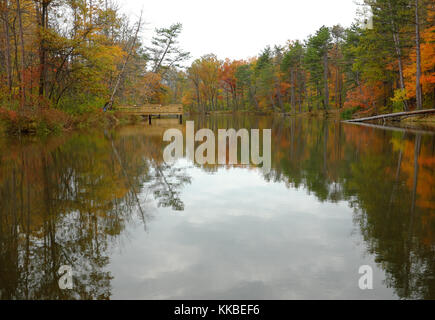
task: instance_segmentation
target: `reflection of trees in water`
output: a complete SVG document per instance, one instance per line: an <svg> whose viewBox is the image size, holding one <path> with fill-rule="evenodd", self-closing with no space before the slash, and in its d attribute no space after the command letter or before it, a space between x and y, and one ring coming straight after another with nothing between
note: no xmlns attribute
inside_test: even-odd
<svg viewBox="0 0 435 320"><path fill-rule="evenodd" d="M196 130L205 127L212 128L216 133L218 128L272 128L272 171L263 178L268 181L283 182L289 187L305 189L319 200L332 202L347 201L355 211L354 218L355 223L360 229L369 251L386 272L386 284L394 289L400 298L435 298L435 141L434 136L425 136L377 130L365 127L343 125L338 121L324 121L311 118L300 119L290 118L240 117L218 116L214 117L196 119ZM209 167L202 167L205 171Z"/></svg>
<svg viewBox="0 0 435 320"><path fill-rule="evenodd" d="M418 135L407 140L403 139L402 148L397 155L396 171L391 170L395 167L390 167L390 175L374 174L383 171L381 155L376 157L376 162L369 158L362 160L374 163L375 168L367 167L363 169L361 164L355 167L355 184L361 184L368 180L366 175L371 175L373 185L358 192L357 209L355 216L355 220L359 225L368 247L369 252L375 255L378 261L387 272L386 284L394 288L400 298L418 298L435 299L435 241L434 234L435 228L433 184L419 186L426 176L433 169L419 164L428 161L433 162L433 150L428 153L430 146L427 139L423 152L421 143L422 137ZM374 199L380 202L377 206ZM393 197L392 191L396 193Z"/></svg>
<svg viewBox="0 0 435 320"><path fill-rule="evenodd" d="M102 299L111 297L111 275L107 270L111 249L124 231L127 224L137 217L146 224L150 218L143 195L152 194L159 206L180 210L184 209L180 191L191 181L185 169L167 165L162 161L163 147L161 135L151 136L135 131L117 136L99 134L73 136L67 139L51 139L41 144L22 144L1 146L9 153L0 155L0 295L2 299L16 298L84 298ZM200 119L196 123L197 129L204 127L218 128L272 128L272 171L264 178L269 181L284 182L288 187L305 188L321 201L347 201L355 210L354 221L361 231L369 251L386 272L388 286L393 287L400 298L435 298L435 137L381 131L355 126L344 126L335 121L326 122L310 119L223 116ZM74 291L59 291L57 271L61 265L72 265L75 272ZM212 172L217 170L217 166L203 166L202 170Z"/></svg>
<svg viewBox="0 0 435 320"><path fill-rule="evenodd" d="M400 298L435 298L435 166L435 141L434 137L375 130L356 126L346 126L333 122L325 122L307 119L301 120L287 119L284 124L284 130L273 130L273 162L274 169L266 179L285 182L288 186L306 188L309 193L313 193L320 201L348 201L355 210L354 220L361 230L369 252L375 256L376 260L386 272L386 284L394 289Z"/></svg>
<svg viewBox="0 0 435 320"><path fill-rule="evenodd" d="M153 192L155 198L158 202L158 206L165 207L170 207L174 210L179 211L184 211L184 204L180 198L181 188L185 185L191 183L191 178L186 173L185 168L178 168L164 163L158 164L153 161L149 166L153 168L149 176L151 183L148 185Z"/></svg>
<svg viewBox="0 0 435 320"><path fill-rule="evenodd" d="M182 168L164 163L162 155L164 146L162 142L162 138L163 134L151 137L144 135L139 135L134 131L137 134L121 136L118 148L119 152L114 152L120 155L119 163L124 163L125 158L131 158L135 153L138 157L138 163L137 168L143 167L146 173L143 177L141 188L145 187L147 191L153 194L158 206L163 207L171 207L173 210L180 211L184 210L184 204L180 196L182 188L187 184L191 184L191 180L187 173L186 168ZM132 176L140 176L141 172L137 172Z"/></svg>
<svg viewBox="0 0 435 320"><path fill-rule="evenodd" d="M1 283L1 297L8 299L34 298L41 299L64 298L108 298L110 294L110 274L103 270L108 261L107 253L109 242L123 227L123 222L117 213L118 206L104 199L90 198L87 190L99 182L90 178L84 183L77 167L71 167L66 171L67 165L62 163L60 154L42 154L38 172L32 172L25 166L10 165L13 173L2 183L0 212L1 230L1 250L0 257L2 274ZM71 265L76 273L74 291L60 291L57 285L58 276L56 271L63 265ZM19 177L14 172L23 172Z"/></svg>
<svg viewBox="0 0 435 320"><path fill-rule="evenodd" d="M179 197L181 184L175 184L173 179L187 182L188 177L161 164L153 151L157 146L142 137L122 137L115 139L102 134L92 135L77 135L55 144L50 140L44 144L19 144L4 147L11 152L0 156L0 299L106 299L111 297L111 274L107 270L111 250L129 222L136 217L146 223L150 217L139 196L144 186L161 195L161 201L166 201L176 209L182 209L184 205ZM71 265L74 271L74 290L59 290L57 270L63 265ZM170 183L164 186L158 185L162 177L154 175L157 167ZM170 187L173 194L165 193L165 189Z"/></svg>

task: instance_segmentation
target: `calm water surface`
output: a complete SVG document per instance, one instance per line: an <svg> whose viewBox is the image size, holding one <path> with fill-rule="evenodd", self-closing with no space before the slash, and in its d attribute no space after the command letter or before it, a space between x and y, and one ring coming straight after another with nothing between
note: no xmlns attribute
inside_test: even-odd
<svg viewBox="0 0 435 320"><path fill-rule="evenodd" d="M229 116L193 118L196 128L224 129L231 128L272 128L272 170L266 174L256 166L200 166L183 159L172 165L163 163L163 131L169 127L184 128L174 120L160 120L150 125L142 124L105 132L72 133L57 138L0 139L0 298L5 299L263 299L435 299L435 136L431 133L393 131L312 119L294 119L277 117ZM57 270L63 265L71 265L74 271L74 290L59 290ZM359 269L363 264L373 267L374 289L363 291L358 287Z"/></svg>

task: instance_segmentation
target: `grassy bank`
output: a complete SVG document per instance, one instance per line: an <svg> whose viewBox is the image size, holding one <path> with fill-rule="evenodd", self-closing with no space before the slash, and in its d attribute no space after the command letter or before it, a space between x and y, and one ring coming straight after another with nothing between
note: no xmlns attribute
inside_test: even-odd
<svg viewBox="0 0 435 320"><path fill-rule="evenodd" d="M113 127L120 124L124 124L135 123L141 120L139 116L125 116L115 111L105 112L98 110L89 111L79 114L72 114L64 112L60 110L49 108L27 108L23 110L16 111L0 108L0 132L9 135L45 135L78 129L95 128L104 128Z"/></svg>

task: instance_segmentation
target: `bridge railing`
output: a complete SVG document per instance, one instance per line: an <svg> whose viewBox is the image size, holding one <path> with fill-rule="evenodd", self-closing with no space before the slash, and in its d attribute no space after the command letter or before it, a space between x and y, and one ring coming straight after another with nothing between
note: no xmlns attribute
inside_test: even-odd
<svg viewBox="0 0 435 320"><path fill-rule="evenodd" d="M180 104L161 105L151 104L140 106L122 106L115 109L124 113L140 114L147 115L173 114L183 114L183 106Z"/></svg>

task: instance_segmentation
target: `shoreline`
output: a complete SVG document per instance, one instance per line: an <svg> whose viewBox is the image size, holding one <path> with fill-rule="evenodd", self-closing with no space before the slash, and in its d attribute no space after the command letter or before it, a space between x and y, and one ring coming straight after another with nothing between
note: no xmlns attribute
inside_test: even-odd
<svg viewBox="0 0 435 320"><path fill-rule="evenodd" d="M15 111L0 108L0 135L11 136L44 136L54 134L61 134L73 131L90 128L99 128L104 129L113 128L119 125L135 124L142 121L141 117L133 115L124 115L115 111L106 112L100 111L91 111L81 114L69 114L58 109L48 108L35 109L31 108L25 110Z"/></svg>
<svg viewBox="0 0 435 320"><path fill-rule="evenodd" d="M57 109L48 108L36 109L31 108L18 112L0 108L0 135L5 136L44 136L54 134L63 134L68 132L90 128L99 128L104 129L115 128L118 126L136 124L145 121L139 116L122 114L121 112L115 111L104 112L101 110L88 112L81 114L72 115ZM301 113L285 112L259 112L247 110L234 111L230 110L222 111L213 111L205 113L199 112L186 112L184 116L197 115L213 116L218 115L232 115L275 116L305 118L320 118L327 119L342 120L341 115L344 109L333 109L328 111L322 110L313 110L310 112L306 111ZM435 115L427 115L419 117L407 118L400 121L388 122L398 127L405 127L430 129L435 130Z"/></svg>
<svg viewBox="0 0 435 320"><path fill-rule="evenodd" d="M319 117L321 116L326 117L332 117L339 116L343 109L332 109L327 111L323 110L318 110L306 111L299 113L290 112L286 112L260 111L242 110L234 111L230 110L220 111L196 112L186 112L185 115L221 115L242 114L262 116L271 116L275 115L286 116L295 116L300 117L298 116Z"/></svg>

